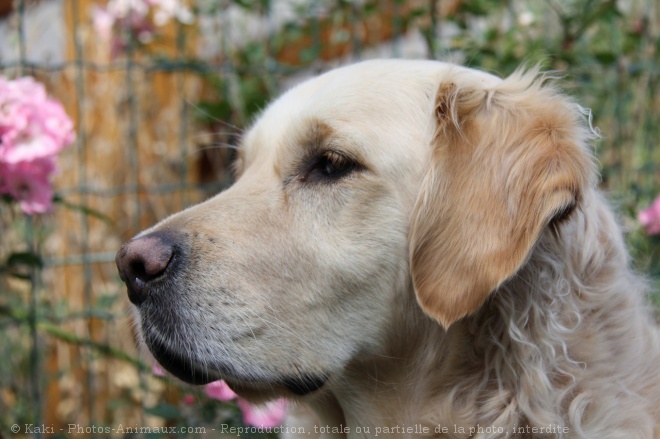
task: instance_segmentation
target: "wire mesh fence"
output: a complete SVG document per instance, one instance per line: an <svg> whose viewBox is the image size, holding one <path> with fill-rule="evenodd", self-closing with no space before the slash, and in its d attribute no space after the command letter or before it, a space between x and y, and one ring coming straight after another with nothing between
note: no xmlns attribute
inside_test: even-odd
<svg viewBox="0 0 660 439"><path fill-rule="evenodd" d="M42 266L30 268L28 280L4 279L0 285L2 292L0 382L1 432L14 423L52 425L68 437L82 433L68 430L68 425L154 424L178 422L178 417L195 417L181 405L181 389L151 376L150 368L135 350L127 304L113 263L119 244L165 216L206 198L230 184L233 146L244 128L267 101L298 80L335 66L370 57L419 57L455 59L505 76L522 62L539 62L565 73L568 90L593 111L594 122L604 136L596 151L603 167L602 185L616 200L635 255L644 271L659 277L658 246L639 232L634 214L660 190L659 114L658 75L660 68L660 9L654 0L609 1L491 2L483 0L403 1L394 0L349 2L340 0L307 2L218 0L189 3L195 20L175 20L150 27L151 36L143 39L135 28L111 28L109 38L98 26L94 14L109 2L98 0L15 0L8 6L0 24L0 74L10 77L30 75L45 83L50 93L61 101L76 123L77 142L60 157L57 183L59 202L52 214L39 218L25 217L9 207L0 214L0 257L18 248L42 255ZM154 409L162 399L179 408L176 416Z"/></svg>

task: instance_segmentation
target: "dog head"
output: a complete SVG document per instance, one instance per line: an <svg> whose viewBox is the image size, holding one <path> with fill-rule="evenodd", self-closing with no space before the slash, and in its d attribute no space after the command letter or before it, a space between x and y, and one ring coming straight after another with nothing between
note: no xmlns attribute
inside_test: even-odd
<svg viewBox="0 0 660 439"><path fill-rule="evenodd" d="M412 303L445 327L477 310L491 293L523 266L539 237L578 207L595 174L585 141L588 135L577 107L550 87L543 85L534 72L503 79L446 63L418 61L371 61L331 71L291 89L267 108L241 141L237 183L212 199L170 217L125 244L117 254L117 264L132 301L144 343L164 367L183 380L197 384L223 378L241 393L301 394L315 391L357 357L379 354L397 328L395 323Z"/></svg>

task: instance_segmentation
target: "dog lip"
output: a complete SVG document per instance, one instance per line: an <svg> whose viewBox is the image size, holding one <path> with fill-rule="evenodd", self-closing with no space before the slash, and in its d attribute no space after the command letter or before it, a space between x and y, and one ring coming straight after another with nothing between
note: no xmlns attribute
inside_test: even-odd
<svg viewBox="0 0 660 439"><path fill-rule="evenodd" d="M176 377L187 383L197 385L204 385L216 380L218 378L211 376L210 371L194 366L192 359L187 359L170 349L163 343L153 337L147 337L145 341L154 357L163 368Z"/></svg>
<svg viewBox="0 0 660 439"><path fill-rule="evenodd" d="M145 341L154 357L163 368L176 377L189 384L198 385L205 385L221 378L206 369L194 366L194 360L184 358L183 356L169 348L155 337L147 337ZM292 393L299 396L303 396L318 390L326 384L328 378L326 376L306 375L308 376L286 378L278 382ZM249 384L259 383L261 381L248 380L243 381ZM271 385L278 383L275 381L270 381ZM233 376L231 373L227 376Z"/></svg>
<svg viewBox="0 0 660 439"><path fill-rule="evenodd" d="M327 377L323 376L306 376L302 377L288 378L282 381L282 384L293 393L299 396L303 396L313 392L321 388L327 382Z"/></svg>

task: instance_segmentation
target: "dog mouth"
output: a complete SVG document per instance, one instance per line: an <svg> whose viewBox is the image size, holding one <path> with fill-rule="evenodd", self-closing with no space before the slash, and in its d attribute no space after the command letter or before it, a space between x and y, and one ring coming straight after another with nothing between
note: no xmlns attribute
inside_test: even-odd
<svg viewBox="0 0 660 439"><path fill-rule="evenodd" d="M316 391L325 385L328 379L327 375L303 375L275 380L249 380L237 378L227 367L223 371L217 372L198 366L193 358L186 357L176 352L155 337L149 337L145 341L155 359L167 371L177 378L189 384L198 385L205 385L217 380L227 377L231 383L236 383L231 387L256 387L265 386L269 388L276 386L287 390L294 395L303 396Z"/></svg>
<svg viewBox="0 0 660 439"><path fill-rule="evenodd" d="M325 385L328 376L304 376L302 377L288 378L283 380L282 384L292 393L299 396L303 396L318 390Z"/></svg>
<svg viewBox="0 0 660 439"><path fill-rule="evenodd" d="M154 357L163 368L174 376L187 383L195 385L205 385L220 378L208 372L208 369L197 366L195 361L191 358L187 358L171 349L166 346L165 344L153 337L150 337L145 340L148 347Z"/></svg>

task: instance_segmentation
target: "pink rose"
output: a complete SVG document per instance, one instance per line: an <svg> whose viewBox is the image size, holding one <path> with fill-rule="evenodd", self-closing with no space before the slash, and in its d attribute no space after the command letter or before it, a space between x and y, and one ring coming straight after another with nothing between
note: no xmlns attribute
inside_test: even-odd
<svg viewBox="0 0 660 439"><path fill-rule="evenodd" d="M23 212L29 215L45 213L51 210L53 193L50 182L50 178L55 169L54 159L50 158L45 158L32 161L26 161L13 164L9 164L0 162L0 193L9 194L12 198L18 202Z"/></svg>
<svg viewBox="0 0 660 439"><path fill-rule="evenodd" d="M11 163L15 163L48 157L56 154L75 140L72 121L68 117L60 103L47 97L43 85L28 77L11 81L1 78L0 83L0 160Z"/></svg>
<svg viewBox="0 0 660 439"><path fill-rule="evenodd" d="M162 26L175 19L184 24L191 24L195 18L191 8L180 0L108 0L105 8L97 7L93 8L92 13L93 25L98 35L105 41L110 43L110 57L115 57L126 51L132 40L137 39L142 45L153 41L156 35L156 27Z"/></svg>
<svg viewBox="0 0 660 439"><path fill-rule="evenodd" d="M281 424L286 413L286 401L283 399L272 401L264 405L254 405L239 397L232 390L222 379L205 385L205 393L211 398L226 402L236 399L237 404L242 411L245 424L258 427L272 427Z"/></svg>
<svg viewBox="0 0 660 439"><path fill-rule="evenodd" d="M226 383L222 380L218 380L210 383L206 385L204 389L206 394L210 397L217 400L221 401L226 402L230 401L236 398L237 396Z"/></svg>
<svg viewBox="0 0 660 439"><path fill-rule="evenodd" d="M98 36L105 41L111 41L112 34L116 19L116 17L106 9L96 6L94 6L92 10L92 18L93 26Z"/></svg>
<svg viewBox="0 0 660 439"><path fill-rule="evenodd" d="M152 366L152 372L155 376L164 377L167 375L166 371L157 363L153 363Z"/></svg>
<svg viewBox="0 0 660 439"><path fill-rule="evenodd" d="M208 397L224 402L227 402L235 400L242 412L245 424L258 427L273 427L281 424L286 414L286 401L283 399L272 401L264 405L254 405L241 398L222 380L217 380L204 386L204 391ZM167 374L157 362L152 365L152 372L158 376L164 376ZM182 399L185 404L190 405L194 403L194 399L191 395L187 395Z"/></svg>
<svg viewBox="0 0 660 439"><path fill-rule="evenodd" d="M19 203L22 210L28 214L44 213L51 209L53 191L51 185L52 176L55 170L55 156L64 148L71 144L75 138L73 124L60 103L48 97L43 85L28 77L11 80L0 76L0 195L8 195Z"/></svg>
<svg viewBox="0 0 660 439"><path fill-rule="evenodd" d="M286 402L284 399L280 399L261 405L253 405L240 398L237 402L243 413L243 419L245 424L262 428L273 427L281 424L286 414Z"/></svg>
<svg viewBox="0 0 660 439"><path fill-rule="evenodd" d="M660 196L658 196L649 207L639 212L638 217L639 222L645 228L645 233L650 235L655 234L660 234Z"/></svg>

